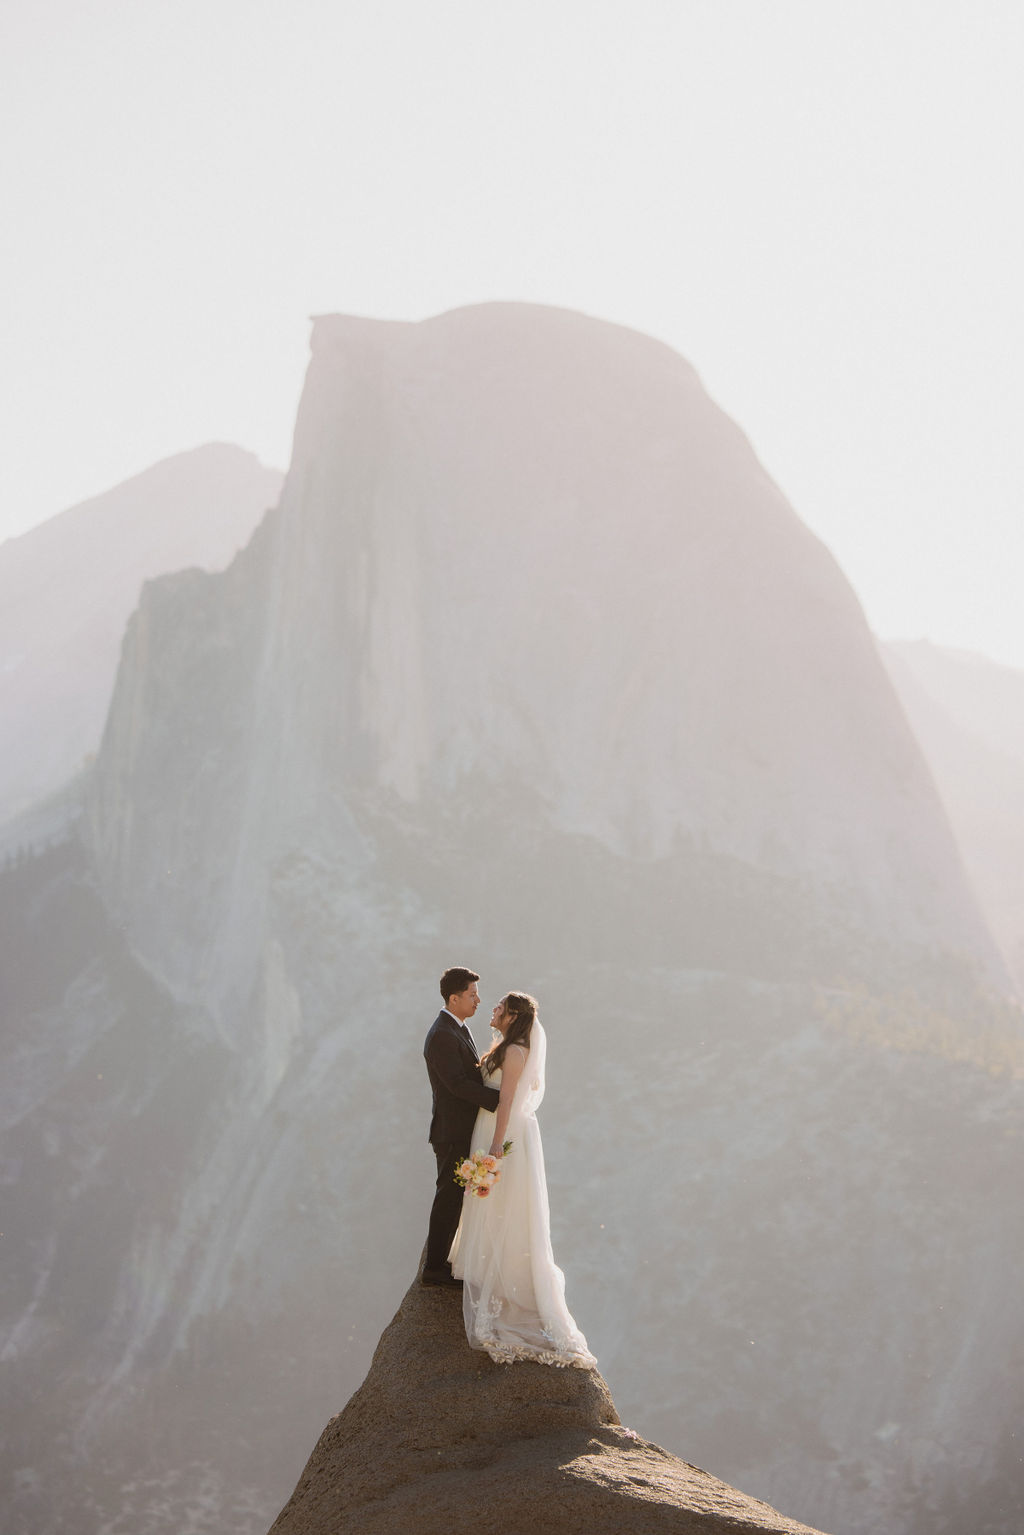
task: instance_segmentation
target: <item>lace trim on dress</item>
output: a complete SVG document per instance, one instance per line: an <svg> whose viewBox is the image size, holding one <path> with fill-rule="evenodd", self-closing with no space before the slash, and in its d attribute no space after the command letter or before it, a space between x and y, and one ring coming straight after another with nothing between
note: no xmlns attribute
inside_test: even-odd
<svg viewBox="0 0 1024 1535"><path fill-rule="evenodd" d="M540 1330L550 1348L541 1348L524 1344L498 1341L495 1325L504 1309L500 1298L492 1297L486 1307L487 1317L490 1327L486 1333L477 1326L471 1346L482 1348L495 1363L510 1363L520 1360L530 1360L561 1368L568 1367L589 1368L597 1364L596 1358L586 1349L580 1350L567 1339L559 1341L546 1327Z"/></svg>
<svg viewBox="0 0 1024 1535"><path fill-rule="evenodd" d="M519 1361L533 1361L559 1368L573 1367L588 1369L597 1363L593 1357L584 1357L577 1354L564 1355L548 1350L542 1351L520 1346L481 1343L482 1348L494 1362L510 1364Z"/></svg>

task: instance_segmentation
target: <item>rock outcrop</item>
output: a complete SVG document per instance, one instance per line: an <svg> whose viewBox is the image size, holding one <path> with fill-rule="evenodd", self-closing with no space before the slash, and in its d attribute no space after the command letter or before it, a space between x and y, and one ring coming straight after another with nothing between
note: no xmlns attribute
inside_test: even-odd
<svg viewBox="0 0 1024 1535"><path fill-rule="evenodd" d="M291 1498L272 1527L271 1535L469 1535L492 1530L514 1535L541 1529L548 1535L740 1535L744 1532L809 1535L815 1532L670 1454L620 1423L606 1384L596 1369L555 1369L539 1364L498 1365L466 1344L459 1293L424 1289L415 1280L377 1347L367 1378L346 1406L326 1427Z"/></svg>

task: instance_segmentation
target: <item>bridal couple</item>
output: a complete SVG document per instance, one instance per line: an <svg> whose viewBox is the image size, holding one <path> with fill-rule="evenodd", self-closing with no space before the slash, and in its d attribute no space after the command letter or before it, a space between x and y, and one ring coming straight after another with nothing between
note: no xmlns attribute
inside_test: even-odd
<svg viewBox="0 0 1024 1535"><path fill-rule="evenodd" d="M466 1333L471 1346L485 1351L497 1362L531 1359L555 1365L588 1367L596 1363L564 1302L564 1276L553 1260L543 1153L536 1112L544 1093L546 1040L534 999L523 992L508 992L492 1011L491 1026L496 1039L481 1061L467 1023L480 1005L477 974L464 968L451 968L440 979L443 1008L427 1034L424 1052L434 1102L429 1136L437 1161L437 1187L431 1211L422 1284L462 1290ZM455 1178L463 1162L478 1150L494 1156L499 1175L485 1198L463 1190Z"/></svg>

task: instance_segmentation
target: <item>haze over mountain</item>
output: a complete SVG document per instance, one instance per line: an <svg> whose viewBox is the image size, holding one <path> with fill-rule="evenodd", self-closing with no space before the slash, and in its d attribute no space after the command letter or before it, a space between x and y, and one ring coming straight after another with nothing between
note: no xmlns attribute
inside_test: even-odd
<svg viewBox="0 0 1024 1535"><path fill-rule="evenodd" d="M1012 1533L1021 1510L1015 1430L1024 1381L1016 1270L1024 1219L1016 1193L1022 1031L1006 972L974 898L937 792L849 586L682 359L651 339L563 310L488 304L415 324L320 318L281 501L224 573L189 570L147 584L128 628L107 725L75 835L0 877L8 1014L1 1152L16 1173L6 1227L18 1259L4 1316L8 1367L23 1404L6 1455L18 1530L201 1531L267 1528L326 1419L352 1393L420 1250L430 1185L421 1046L445 963L473 963L489 998L516 984L537 992L552 1043L545 1121L556 1247L574 1308L623 1412L677 1454L834 1535Z"/></svg>
<svg viewBox="0 0 1024 1535"><path fill-rule="evenodd" d="M0 544L0 718L3 722L3 749L0 753L0 824L60 786L98 746L111 694L125 625L138 600L141 582L191 564L210 570L224 567L247 540L263 513L277 501L283 476L240 448L216 442L168 458L101 495L62 512L24 534Z"/></svg>
<svg viewBox="0 0 1024 1535"><path fill-rule="evenodd" d="M1020 993L1024 998L1024 672L997 664L979 656L929 644L889 642L882 653L909 720L932 771L982 908Z"/></svg>

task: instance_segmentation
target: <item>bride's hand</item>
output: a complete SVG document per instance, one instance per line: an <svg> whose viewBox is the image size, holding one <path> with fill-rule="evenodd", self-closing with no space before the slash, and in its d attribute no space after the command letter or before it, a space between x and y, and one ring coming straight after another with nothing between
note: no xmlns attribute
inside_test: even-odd
<svg viewBox="0 0 1024 1535"><path fill-rule="evenodd" d="M492 1143L488 1154L500 1159L503 1155L503 1149L500 1144Z"/></svg>

